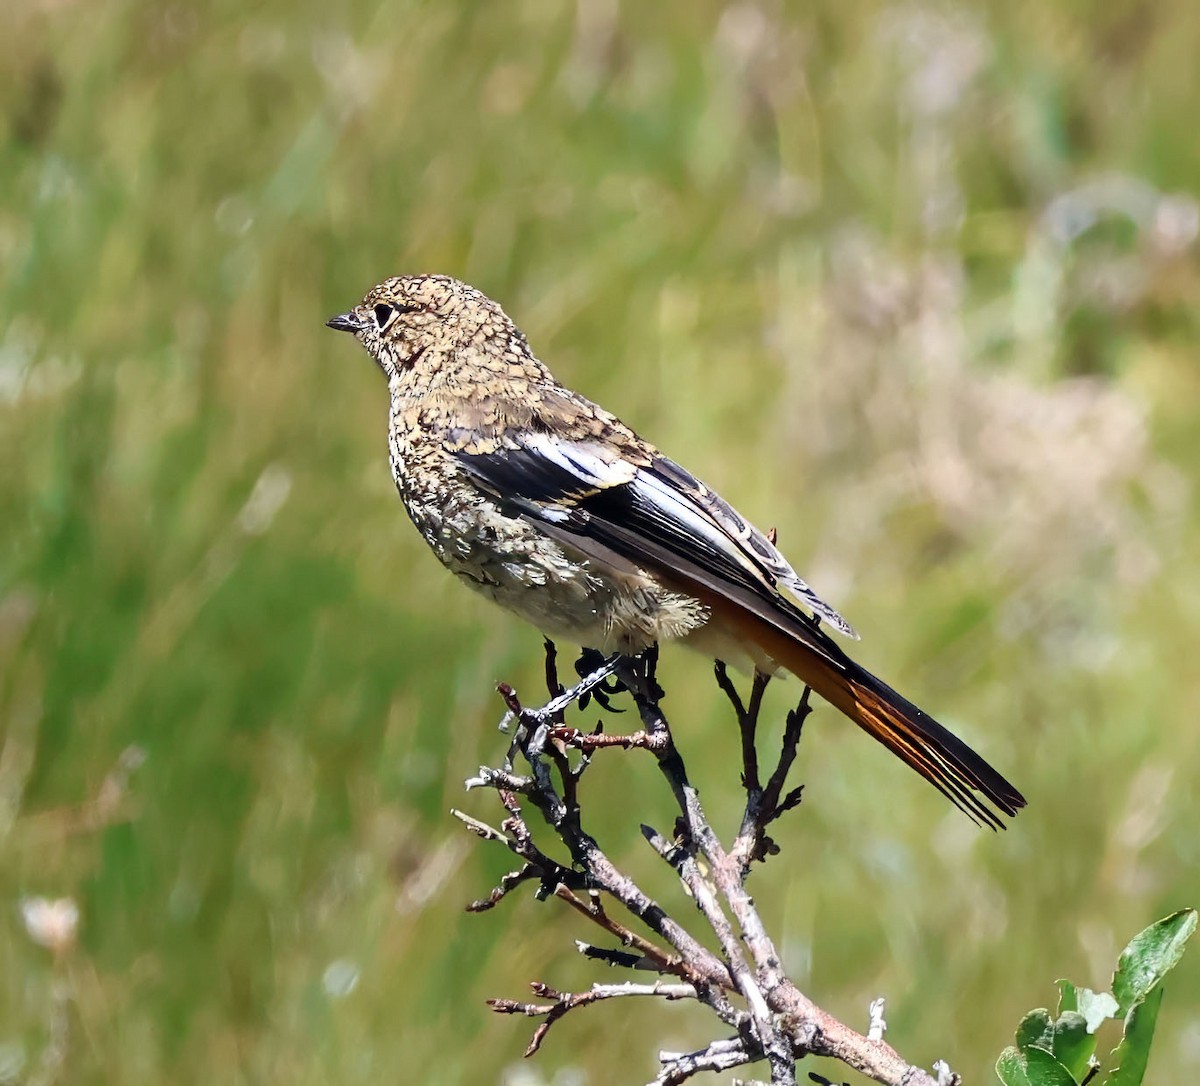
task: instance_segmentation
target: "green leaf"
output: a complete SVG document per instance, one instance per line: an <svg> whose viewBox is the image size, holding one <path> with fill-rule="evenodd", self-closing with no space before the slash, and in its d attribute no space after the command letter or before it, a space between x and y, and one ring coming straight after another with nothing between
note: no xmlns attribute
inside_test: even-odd
<svg viewBox="0 0 1200 1086"><path fill-rule="evenodd" d="M1077 1086L1077 1081L1066 1067L1050 1052L1038 1047L1032 1047L1025 1052L1026 1069L1030 1086Z"/></svg>
<svg viewBox="0 0 1200 1086"><path fill-rule="evenodd" d="M1121 954L1113 981L1113 991L1122 1015L1127 1015L1159 985L1164 977L1179 961L1187 941L1197 927L1197 910L1188 909L1179 911L1157 922L1136 935Z"/></svg>
<svg viewBox="0 0 1200 1086"><path fill-rule="evenodd" d="M996 1074L1004 1086L1032 1086L1028 1073L1025 1059L1016 1047L1010 1046L1003 1050L995 1066Z"/></svg>
<svg viewBox="0 0 1200 1086"><path fill-rule="evenodd" d="M1053 1042L1053 1023L1048 1011L1042 1007L1027 1013L1021 1020L1017 1028L1015 1037L1017 1046L1022 1054L1027 1054L1030 1049L1036 1046L1051 1051Z"/></svg>
<svg viewBox="0 0 1200 1086"><path fill-rule="evenodd" d="M1030 1012L1023 1017L1016 1030L1017 1048L1007 1048L996 1063L997 1073L1006 1086L1076 1086L1083 1074L1074 1074L1073 1067L1086 1069L1095 1040L1088 1034L1083 1016L1071 1011L1054 1021L1046 1009L1040 1008Z"/></svg>
<svg viewBox="0 0 1200 1086"><path fill-rule="evenodd" d="M1126 1021L1124 1037L1109 1057L1109 1064L1115 1067L1104 1081L1104 1086L1140 1086L1144 1078L1156 1025L1157 1016L1164 990L1159 987L1133 1008Z"/></svg>
<svg viewBox="0 0 1200 1086"><path fill-rule="evenodd" d="M1173 914L1143 930L1128 944L1118 963L1111 994L1078 987L1064 979L1059 979L1059 1016L1055 1020L1045 1008L1034 1009L1022 1018L1016 1030L1016 1047L1006 1048L996 1063L996 1073L1005 1086L1078 1086L1097 1065L1095 1060L1096 1032L1106 1019L1124 1017L1124 1037L1110 1055L1107 1065L1113 1069L1104 1081L1104 1086L1142 1086L1162 995L1161 982L1181 958L1186 943L1197 927L1197 911L1188 909Z"/></svg>
<svg viewBox="0 0 1200 1086"><path fill-rule="evenodd" d="M1096 1045L1096 1040L1092 1032L1088 1029L1085 1017L1078 1012L1067 1011L1054 1023L1052 1051L1054 1056L1069 1072L1075 1082L1081 1082L1085 1076Z"/></svg>
<svg viewBox="0 0 1200 1086"><path fill-rule="evenodd" d="M1079 1013L1070 1010L1054 1021L1047 1010L1040 1008L1030 1012L1023 1017L1016 1030L1016 1046L1026 1061L1026 1070L1031 1076L1039 1071L1044 1076L1054 1074L1053 1070L1045 1070L1041 1057L1032 1054L1038 1052L1052 1056L1056 1062L1068 1071L1074 1083L1082 1078L1095 1047L1095 1041L1088 1031L1086 1019Z"/></svg>

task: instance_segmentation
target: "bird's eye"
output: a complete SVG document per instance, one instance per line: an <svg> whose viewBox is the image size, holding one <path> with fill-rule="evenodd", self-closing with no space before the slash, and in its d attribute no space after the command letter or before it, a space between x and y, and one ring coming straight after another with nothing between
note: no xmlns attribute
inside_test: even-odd
<svg viewBox="0 0 1200 1086"><path fill-rule="evenodd" d="M400 303L378 303L373 308L373 313L376 324L380 332L384 332L398 315L417 311L420 307L418 306Z"/></svg>

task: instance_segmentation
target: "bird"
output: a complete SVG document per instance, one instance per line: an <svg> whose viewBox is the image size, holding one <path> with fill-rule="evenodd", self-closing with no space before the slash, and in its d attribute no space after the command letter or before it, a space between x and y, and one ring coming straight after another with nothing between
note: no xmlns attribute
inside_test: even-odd
<svg viewBox="0 0 1200 1086"><path fill-rule="evenodd" d="M543 632L603 653L632 657L661 642L679 641L716 659L770 674L791 673L907 764L977 822L997 830L1027 802L1020 792L969 745L851 658L828 631L856 640L852 626L801 578L773 542L714 491L605 409L557 381L501 306L476 288L447 275L402 275L379 282L351 309L327 320L327 327L355 335L387 379L390 398L388 443L391 472L408 515L437 558L464 583Z"/></svg>

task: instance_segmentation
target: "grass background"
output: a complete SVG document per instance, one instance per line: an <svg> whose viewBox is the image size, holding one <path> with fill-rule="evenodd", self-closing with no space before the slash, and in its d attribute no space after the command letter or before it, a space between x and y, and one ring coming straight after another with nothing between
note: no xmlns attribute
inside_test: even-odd
<svg viewBox="0 0 1200 1086"><path fill-rule="evenodd" d="M596 977L570 943L586 934L564 910L522 896L482 919L460 911L504 870L504 856L467 841L446 808L494 813L460 781L500 749L492 681L539 682L538 636L449 583L404 520L385 465L385 389L365 355L321 325L387 274L453 272L501 300L559 376L619 413L779 536L800 570L865 633L861 656L970 740L1025 791L1031 805L1006 835L983 834L828 709L816 714L801 754L809 796L755 890L794 976L821 1004L860 1024L874 995L889 996L890 1040L913 1061L944 1059L980 1083L1025 1008L1053 1002L1057 976L1102 988L1127 937L1168 910L1200 902L1198 456L1200 7L1180 0L1088 2L636 4L614 0L498 4L7 0L0 15L0 1083L644 1082L659 1049L702 1045L711 1027L694 1009L609 1005L559 1025L535 1063L523 1064L524 1023L487 1014L485 996L520 996L531 978L571 989ZM701 659L671 652L663 665L671 712L713 814L733 826L735 732ZM589 780L601 840L665 899L672 891L636 832L639 820L667 825L670 807L645 759L611 758ZM1151 1074L1162 1083L1200 1074L1200 959L1188 957L1169 985ZM76 902L79 939L52 952L30 940L20 904L39 895ZM769 703L779 717L796 691L775 690Z"/></svg>

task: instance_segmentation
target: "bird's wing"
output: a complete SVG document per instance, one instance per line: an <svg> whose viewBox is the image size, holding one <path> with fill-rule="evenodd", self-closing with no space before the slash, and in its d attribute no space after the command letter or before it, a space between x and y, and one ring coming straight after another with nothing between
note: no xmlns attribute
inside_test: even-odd
<svg viewBox="0 0 1200 1086"><path fill-rule="evenodd" d="M586 554L589 540L639 566L650 566L668 574L679 572L721 594L733 589L776 607L787 602L779 593L781 586L823 620L850 637L857 636L847 621L814 593L767 538L710 489L677 464L657 453L640 451L636 458L623 455L614 446L593 440L576 440L536 430L521 430L487 451L453 450L454 457L476 485L556 533L568 533Z"/></svg>

